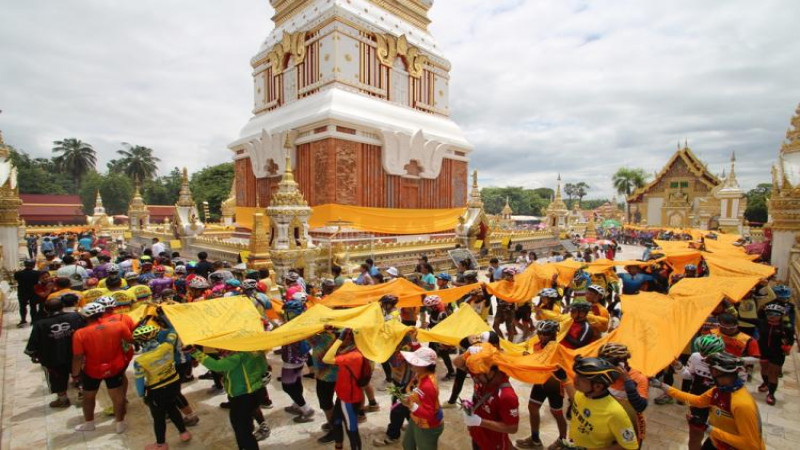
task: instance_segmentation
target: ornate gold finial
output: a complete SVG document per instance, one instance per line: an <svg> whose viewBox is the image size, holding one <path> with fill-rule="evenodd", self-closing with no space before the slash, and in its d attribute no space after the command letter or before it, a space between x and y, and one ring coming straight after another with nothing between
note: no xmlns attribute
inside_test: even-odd
<svg viewBox="0 0 800 450"><path fill-rule="evenodd" d="M298 183L294 179L292 170L291 151L293 147L293 142L294 132L289 131L286 137L284 146L285 150L286 165L284 173L279 183L277 192L274 194L270 203L270 207L275 206L298 206L307 207L308 204L300 191Z"/></svg>
<svg viewBox="0 0 800 450"><path fill-rule="evenodd" d="M175 205L182 207L188 207L195 206L194 200L193 200L189 184L188 170L184 166L182 173L181 187L179 193L179 197L178 201Z"/></svg>
<svg viewBox="0 0 800 450"><path fill-rule="evenodd" d="M134 193L128 208L130 216L132 212L146 212L146 206L140 191L140 184L137 180L134 187Z"/></svg>
<svg viewBox="0 0 800 450"><path fill-rule="evenodd" d="M97 189L96 192L96 201L95 208L102 208L103 206L102 200L99 189Z"/></svg>
<svg viewBox="0 0 800 450"><path fill-rule="evenodd" d="M482 208L483 204L478 183L478 172L475 168L472 175L473 180L472 187L467 205L468 207L473 208Z"/></svg>

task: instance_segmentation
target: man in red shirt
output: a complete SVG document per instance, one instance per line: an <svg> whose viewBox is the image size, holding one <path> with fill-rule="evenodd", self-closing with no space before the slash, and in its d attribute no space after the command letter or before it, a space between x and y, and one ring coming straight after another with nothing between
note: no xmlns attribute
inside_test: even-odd
<svg viewBox="0 0 800 450"><path fill-rule="evenodd" d="M475 382L475 388L472 401L461 401L464 409L464 422L467 426L473 443L473 450L509 450L514 448L508 436L517 432L519 421L519 403L517 395L509 382L508 376L499 370L494 363L494 357L499 351L489 344L480 344L470 348L465 354L456 358L453 363L458 367L466 368Z"/></svg>
<svg viewBox="0 0 800 450"><path fill-rule="evenodd" d="M596 340L598 336L596 336L594 331L587 320L592 307L591 304L585 301L573 301L569 308L571 317L573 322L564 338L560 342L565 348L576 349L583 347Z"/></svg>
<svg viewBox="0 0 800 450"><path fill-rule="evenodd" d="M351 450L360 450L362 445L358 427L358 416L360 405L364 401L363 386L359 384L359 378L366 373L368 362L356 347L352 330L344 329L339 332L338 338L331 346L321 361L327 364L335 364L338 368L338 374L334 390L337 396L333 413L333 423L330 435L337 448L342 448L344 440L343 425L349 439Z"/></svg>
<svg viewBox="0 0 800 450"><path fill-rule="evenodd" d="M132 343L132 334L129 328L121 322L100 322L105 309L101 304L91 303L83 307L81 311L87 322L87 326L75 332L73 336L73 348L72 376L76 377L83 371L82 383L84 391L83 400L83 413L85 422L76 427L75 431L91 431L95 429L94 418L95 398L101 382L105 381L108 392L112 400L115 417L115 429L118 434L126 430L124 419L126 410L123 389L124 372L128 362L122 346Z"/></svg>

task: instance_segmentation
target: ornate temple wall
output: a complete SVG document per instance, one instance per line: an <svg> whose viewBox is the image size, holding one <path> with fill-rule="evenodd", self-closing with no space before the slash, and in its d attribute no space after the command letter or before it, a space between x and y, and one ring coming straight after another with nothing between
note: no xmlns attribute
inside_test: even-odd
<svg viewBox="0 0 800 450"><path fill-rule="evenodd" d="M444 158L438 178L428 179L417 176L419 166L414 162L408 164L406 177L388 174L382 166L382 146L333 138L297 145L294 171L302 193L311 206L331 203L372 207L395 208L451 208L465 206L467 194L467 162ZM247 157L235 160L236 192L236 205L267 207L281 177L277 170L260 179L253 173L251 159Z"/></svg>

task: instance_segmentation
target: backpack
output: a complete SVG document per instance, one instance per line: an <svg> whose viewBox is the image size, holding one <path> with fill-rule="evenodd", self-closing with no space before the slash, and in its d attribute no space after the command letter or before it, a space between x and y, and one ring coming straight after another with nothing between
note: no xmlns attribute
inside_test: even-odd
<svg viewBox="0 0 800 450"><path fill-rule="evenodd" d="M370 383L372 376L372 367L366 358L362 357L362 362L361 367L359 371L359 375L357 377L350 368L351 367L345 365L345 367L350 374L356 381L356 385L360 388L366 387Z"/></svg>

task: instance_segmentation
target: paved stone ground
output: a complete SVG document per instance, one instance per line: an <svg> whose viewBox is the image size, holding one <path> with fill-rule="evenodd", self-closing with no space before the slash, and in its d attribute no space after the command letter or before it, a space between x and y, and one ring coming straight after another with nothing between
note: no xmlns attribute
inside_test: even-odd
<svg viewBox="0 0 800 450"><path fill-rule="evenodd" d="M154 440L149 412L133 391L129 392L128 431L120 435L113 433L112 418L102 416L102 408L111 404L104 392L98 394L97 431L77 434L72 428L82 421L81 410L75 406L64 409L51 409L47 405L54 397L48 393L41 367L33 364L23 352L30 328L16 329L16 312L8 312L4 316L0 338L0 397L2 401L2 425L0 449L140 449ZM764 403L764 395L756 391L757 379L746 386L757 400L761 413L767 447L773 449L800 449L800 384L797 353L787 359L777 397L778 405L770 407ZM210 381L196 381L184 386L183 391L202 417L198 426L191 428L194 438L190 443L180 443L175 428L170 424L167 431L168 443L175 449L235 449L235 443L226 412L217 405L226 399L223 394L209 395ZM320 410L313 423L295 425L282 409L291 403L276 381L268 387L276 408L265 411L273 435L261 443L261 449L278 447L312 449L333 449L333 444L319 445L315 439L322 435L320 427L324 420ZM651 403L647 411L648 434L644 449L685 449L687 440L686 407L675 405L658 406ZM457 450L471 448L458 410L445 410L446 425L439 448ZM388 419L389 397L385 392L376 392L382 408L380 412L369 414L367 423L360 425L365 448L372 448L370 441L384 432ZM529 434L527 403L530 387L521 383L512 382L522 402L520 431L513 439L522 438ZM542 438L547 445L558 435L552 417L543 413ZM312 406L317 406L313 381L304 379L306 397ZM622 258L641 256L640 249L626 245ZM451 382L440 384L442 401L449 396ZM471 394L472 385L468 379L462 397ZM274 355L269 356L274 368L280 366ZM204 373L204 368L195 369L195 376ZM72 390L69 397L76 403L76 393ZM375 381L382 375L378 369Z"/></svg>

